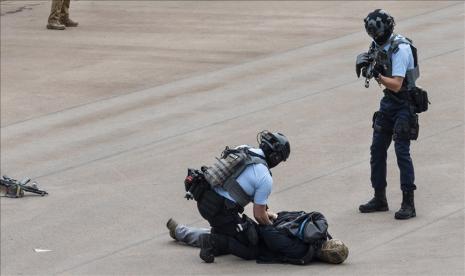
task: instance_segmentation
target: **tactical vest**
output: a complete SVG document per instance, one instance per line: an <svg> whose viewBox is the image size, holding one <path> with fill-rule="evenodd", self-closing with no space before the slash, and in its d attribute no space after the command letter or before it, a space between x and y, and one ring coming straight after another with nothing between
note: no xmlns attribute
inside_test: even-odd
<svg viewBox="0 0 465 276"><path fill-rule="evenodd" d="M205 180L213 187L219 186L225 189L238 204L243 207L253 200L242 188L239 184L236 179L245 169L248 165L255 164L262 164L268 167L264 157L252 152L247 148L231 149L227 146L220 157L222 158L216 158L217 162L212 166L207 169L204 173Z"/></svg>
<svg viewBox="0 0 465 276"><path fill-rule="evenodd" d="M402 86L402 90L410 90L414 88L416 80L418 79L420 75L417 54L417 49L413 45L411 40L395 34L389 39L390 46L387 51L382 48L382 46L378 46L373 42L371 46L379 49L376 49L382 53L382 54L377 55L377 63L383 66L385 71L384 75L388 77L392 77L392 55L398 51L400 44L408 44L410 47L412 52L414 63L414 69L407 69Z"/></svg>

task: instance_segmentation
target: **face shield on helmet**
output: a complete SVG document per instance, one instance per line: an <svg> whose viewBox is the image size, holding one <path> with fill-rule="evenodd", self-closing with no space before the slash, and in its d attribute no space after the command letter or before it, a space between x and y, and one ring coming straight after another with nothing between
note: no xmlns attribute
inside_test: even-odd
<svg viewBox="0 0 465 276"><path fill-rule="evenodd" d="M378 45L382 45L386 43L389 39L394 29L395 23L394 18L385 11L380 9L376 9L376 10L368 14L364 21L365 25L365 29L368 35L373 38L373 39Z"/></svg>
<svg viewBox="0 0 465 276"><path fill-rule="evenodd" d="M257 134L257 141L260 147L263 151L269 168L273 168L281 162L286 161L290 154L290 145L288 140L283 134L276 132L272 133L267 131L263 131Z"/></svg>
<svg viewBox="0 0 465 276"><path fill-rule="evenodd" d="M348 248L341 240L337 239L330 239L332 240L325 241L322 246L318 256L320 259L326 262L334 264L339 264L343 262L347 259L349 252Z"/></svg>

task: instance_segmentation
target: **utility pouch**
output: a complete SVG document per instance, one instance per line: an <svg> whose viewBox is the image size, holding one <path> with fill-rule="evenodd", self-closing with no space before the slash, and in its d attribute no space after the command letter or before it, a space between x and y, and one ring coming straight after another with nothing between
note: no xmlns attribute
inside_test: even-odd
<svg viewBox="0 0 465 276"><path fill-rule="evenodd" d="M377 111L375 112L374 112L372 120L372 128L377 132L382 132L383 130L383 128L379 122L383 119L382 118L383 115L381 111Z"/></svg>
<svg viewBox="0 0 465 276"><path fill-rule="evenodd" d="M378 111L374 112L372 119L372 128L375 128L375 122L377 117L379 116L380 112L381 111Z"/></svg>
<svg viewBox="0 0 465 276"><path fill-rule="evenodd" d="M204 177L203 172L198 170L192 169L188 169L188 173L184 181L186 193L185 198L189 200L189 199L193 199L197 201L201 200L202 196L203 196L204 192L210 189L210 186L206 181Z"/></svg>
<svg viewBox="0 0 465 276"><path fill-rule="evenodd" d="M428 95L426 91L419 87L414 87L411 91L410 89L410 94L411 104L413 105L415 113L419 113L424 112L428 110L428 106L430 103L428 99Z"/></svg>
<svg viewBox="0 0 465 276"><path fill-rule="evenodd" d="M218 186L222 186L229 177L234 174L237 168L239 168L244 162L247 157L242 150L237 150L231 149L228 147L226 147L222 154L221 158L217 158L217 162L212 166L208 168L204 171L204 176L207 182L213 187Z"/></svg>
<svg viewBox="0 0 465 276"><path fill-rule="evenodd" d="M410 120L410 140L417 140L419 133L419 127L418 116L417 114L413 114Z"/></svg>

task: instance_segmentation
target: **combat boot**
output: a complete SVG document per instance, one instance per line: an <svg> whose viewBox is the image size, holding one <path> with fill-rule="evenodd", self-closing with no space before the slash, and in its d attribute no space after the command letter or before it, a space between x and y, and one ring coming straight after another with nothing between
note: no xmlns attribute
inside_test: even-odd
<svg viewBox="0 0 465 276"><path fill-rule="evenodd" d="M57 21L51 21L46 25L47 29L58 30L65 30L66 26L62 24Z"/></svg>
<svg viewBox="0 0 465 276"><path fill-rule="evenodd" d="M78 26L78 22L76 22L72 20L68 17L65 17L60 20L63 25L67 27L76 27Z"/></svg>
<svg viewBox="0 0 465 276"><path fill-rule="evenodd" d="M226 236L218 234L202 234L199 238L200 248L201 248L199 256L203 260L207 263L211 263L214 262L215 256L225 255L230 253L228 246L228 239Z"/></svg>
<svg viewBox="0 0 465 276"><path fill-rule="evenodd" d="M399 219L399 220L412 218L416 216L416 213L414 203L414 192L413 190L411 191L403 191L403 200L402 198L401 208L395 214L395 219Z"/></svg>
<svg viewBox="0 0 465 276"><path fill-rule="evenodd" d="M177 225L178 227L178 222L176 221L172 218L170 218L167 223L166 225L169 230L169 234L175 241L176 239L175 232L176 230Z"/></svg>
<svg viewBox="0 0 465 276"><path fill-rule="evenodd" d="M207 263L213 263L215 258L214 253L214 248L212 242L212 234L201 234L199 238L200 247L200 251L199 255L201 259Z"/></svg>
<svg viewBox="0 0 465 276"><path fill-rule="evenodd" d="M367 203L359 206L359 211L362 213L378 212L383 211L387 211L389 210L387 201L386 197L385 188L381 189L375 189L375 193L374 198L373 198Z"/></svg>

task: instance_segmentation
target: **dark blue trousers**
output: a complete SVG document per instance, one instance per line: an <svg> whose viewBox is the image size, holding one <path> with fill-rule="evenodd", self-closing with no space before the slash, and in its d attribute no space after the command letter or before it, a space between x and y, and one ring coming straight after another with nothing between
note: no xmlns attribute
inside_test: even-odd
<svg viewBox="0 0 465 276"><path fill-rule="evenodd" d="M273 225L260 225L258 228L260 240L258 245L254 246L241 242L236 238L230 236L219 234L225 242L225 248L223 248L219 251L219 255L226 254L231 254L247 260L259 259L259 261L270 262L280 262L285 258L298 259L303 258L309 250L309 245L305 243L297 238L291 237L286 233L278 230Z"/></svg>
<svg viewBox="0 0 465 276"><path fill-rule="evenodd" d="M261 257L265 258L273 256L275 258L282 258L282 257L295 259L299 259L305 256L309 249L309 245L305 243L297 238L288 236L288 234L276 229L275 227L270 225L271 226L259 226L259 235L263 241L264 245L261 251Z"/></svg>
<svg viewBox="0 0 465 276"><path fill-rule="evenodd" d="M397 158L397 162L400 172L400 186L402 191L411 191L416 189L414 182L414 169L410 153L410 124L413 114L408 104L409 103L397 101L388 96L382 98L379 111L373 123L373 136L371 148L371 157L370 161L371 169L371 179L372 187L376 189L387 187L386 176L386 169L387 151L393 139Z"/></svg>

